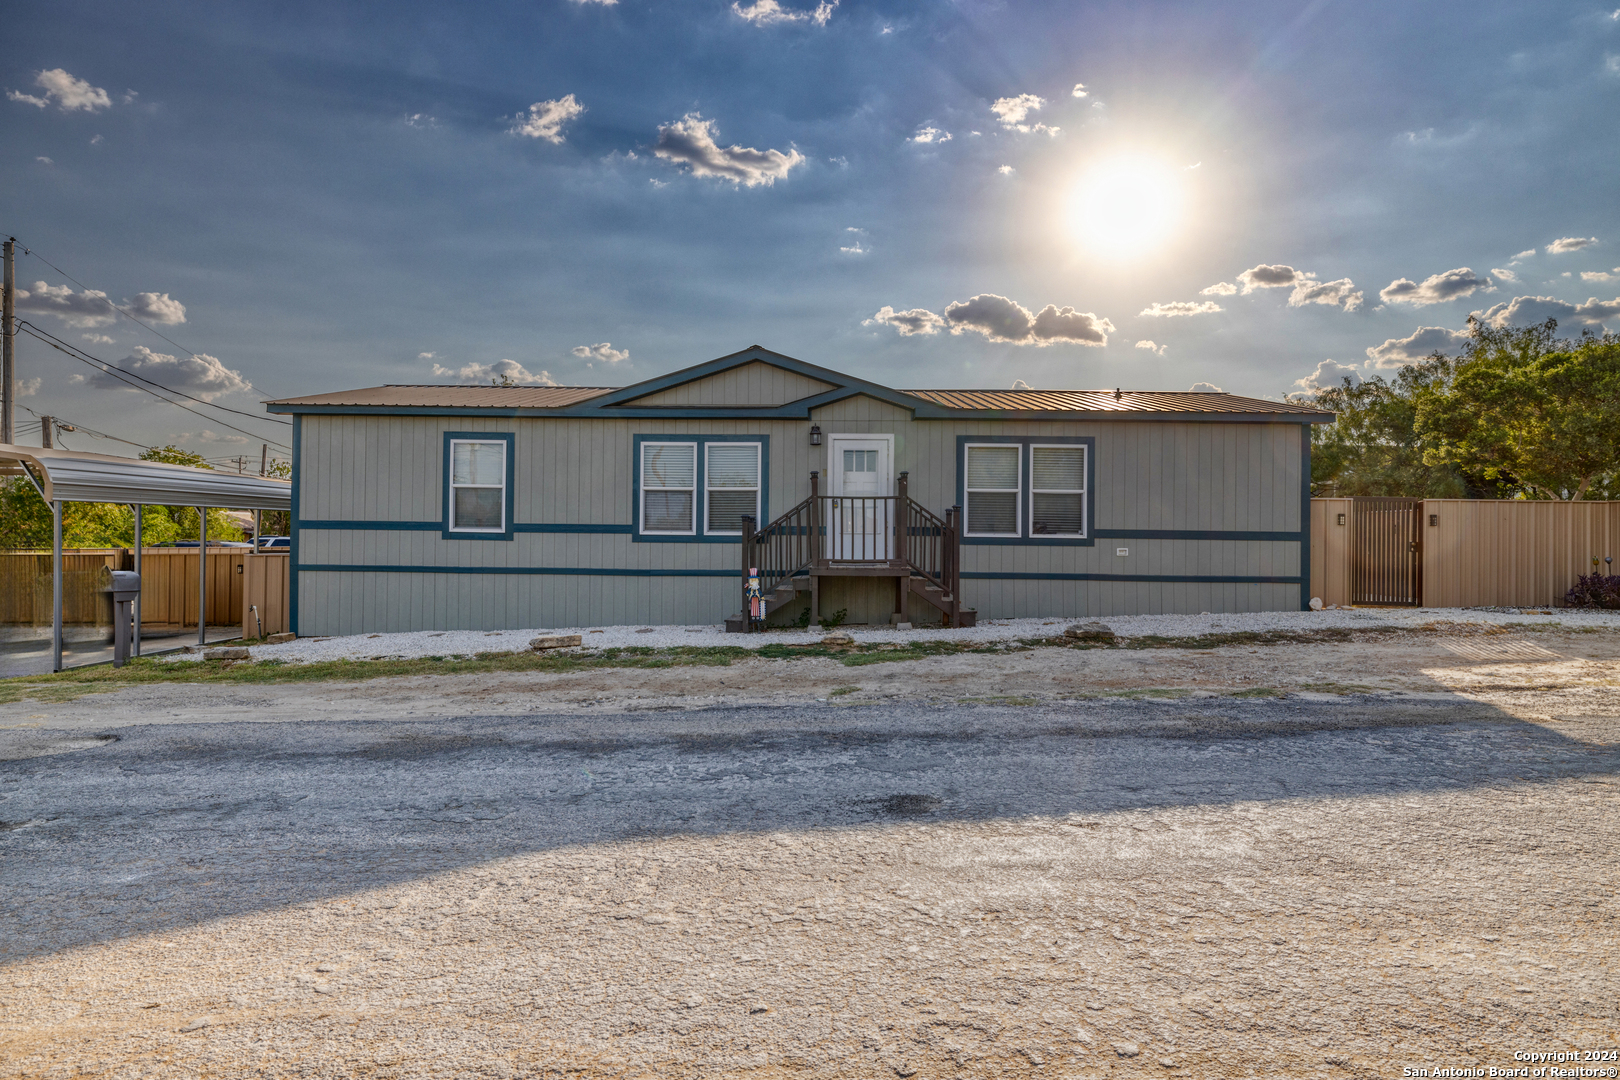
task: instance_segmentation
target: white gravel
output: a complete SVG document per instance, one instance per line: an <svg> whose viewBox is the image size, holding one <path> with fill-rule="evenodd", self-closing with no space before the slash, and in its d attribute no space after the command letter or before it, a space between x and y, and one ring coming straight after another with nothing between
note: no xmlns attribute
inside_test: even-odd
<svg viewBox="0 0 1620 1080"><path fill-rule="evenodd" d="M756 634L727 634L721 625L696 626L555 627L497 631L427 631L301 639L283 644L253 646L252 657L296 662L433 657L468 657L481 653L525 651L536 635L580 633L585 648L707 646L761 647L768 644L806 643L819 640L823 632L792 629ZM1414 627L1433 622L1492 624L1541 623L1620 630L1620 612L1556 609L1360 608L1228 614L1114 616L1100 619L1122 637L1149 636L1185 637L1215 632L1391 627ZM1071 618L988 620L973 628L901 631L886 627L845 627L858 641L955 640L985 642L1054 636L1076 621L1089 621L1089 616ZM165 659L198 660L201 654L176 654Z"/></svg>

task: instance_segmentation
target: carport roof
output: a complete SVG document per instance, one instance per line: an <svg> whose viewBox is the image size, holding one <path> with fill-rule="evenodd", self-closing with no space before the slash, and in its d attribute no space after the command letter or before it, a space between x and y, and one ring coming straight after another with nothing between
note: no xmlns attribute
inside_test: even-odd
<svg viewBox="0 0 1620 1080"><path fill-rule="evenodd" d="M268 510L291 510L291 481L92 453L0 444L0 475L28 477L46 501L152 504Z"/></svg>

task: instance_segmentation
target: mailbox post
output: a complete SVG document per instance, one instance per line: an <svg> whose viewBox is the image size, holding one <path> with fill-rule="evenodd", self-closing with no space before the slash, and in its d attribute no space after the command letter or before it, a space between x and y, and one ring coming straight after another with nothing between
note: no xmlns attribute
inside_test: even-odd
<svg viewBox="0 0 1620 1080"><path fill-rule="evenodd" d="M121 667L129 656L133 617L132 604L138 600L140 592L140 574L129 571L112 571L112 582L109 588L113 600L114 636L113 667Z"/></svg>

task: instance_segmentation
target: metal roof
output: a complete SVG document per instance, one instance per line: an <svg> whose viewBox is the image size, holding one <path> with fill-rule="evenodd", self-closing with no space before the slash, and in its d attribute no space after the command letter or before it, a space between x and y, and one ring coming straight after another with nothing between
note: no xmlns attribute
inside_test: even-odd
<svg viewBox="0 0 1620 1080"><path fill-rule="evenodd" d="M46 501L195 506L238 509L289 510L291 506L291 481L98 454L0 444L0 475L28 476Z"/></svg>
<svg viewBox="0 0 1620 1080"><path fill-rule="evenodd" d="M1118 391L1100 390L904 390L900 392L946 408L965 410L1001 410L1011 412L1176 412L1206 414L1239 413L1249 415L1260 413L1310 414L1324 411L1303 405L1243 397L1222 392Z"/></svg>
<svg viewBox="0 0 1620 1080"><path fill-rule="evenodd" d="M391 384L375 387L275 400L266 404L282 406L368 406L377 407L560 408L612 392L615 388L605 387L551 386L522 386Z"/></svg>

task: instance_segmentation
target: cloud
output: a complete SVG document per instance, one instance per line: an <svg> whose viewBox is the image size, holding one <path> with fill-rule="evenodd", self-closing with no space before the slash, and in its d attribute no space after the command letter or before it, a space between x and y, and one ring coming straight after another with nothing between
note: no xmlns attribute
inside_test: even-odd
<svg viewBox="0 0 1620 1080"><path fill-rule="evenodd" d="M703 120L698 113L688 113L681 120L660 126L658 141L654 148L655 155L678 165L685 163L695 176L711 176L750 186L771 185L806 159L795 149L786 154L774 149L764 151L733 145L727 148L719 147L714 138L713 121Z"/></svg>
<svg viewBox="0 0 1620 1080"><path fill-rule="evenodd" d="M863 321L863 325L871 325L875 324L892 326L903 336L921 335L926 336L938 333L945 325L945 320L940 316L926 309L916 308L904 311L897 311L886 304L870 318Z"/></svg>
<svg viewBox="0 0 1620 1080"><path fill-rule="evenodd" d="M1055 137L1061 129L1041 124L1030 125L1025 122L1031 112L1040 110L1046 102L1037 95L1027 93L1011 97L998 98L990 107L992 113L996 115L1003 128L1023 133L1044 132Z"/></svg>
<svg viewBox="0 0 1620 1080"><path fill-rule="evenodd" d="M1368 347L1365 351L1372 366L1382 368L1393 368L1419 362L1436 352L1450 353L1470 337L1465 331L1454 331L1440 327L1419 327L1413 334L1405 338L1389 338L1379 346Z"/></svg>
<svg viewBox="0 0 1620 1080"><path fill-rule="evenodd" d="M1357 311L1363 303L1363 293L1355 290L1351 279L1345 278L1327 282L1318 282L1306 275L1297 284L1288 301L1289 306L1296 307L1312 304L1321 304L1341 307L1345 312Z"/></svg>
<svg viewBox="0 0 1620 1080"><path fill-rule="evenodd" d="M412 128L421 129L431 129L439 127L437 119L431 115L424 113L415 113L406 115L405 123ZM531 112L541 105L553 103L538 103L531 108ZM513 128L513 133L529 134L533 133L525 131L520 132ZM530 120L534 119L531 114Z"/></svg>
<svg viewBox="0 0 1620 1080"><path fill-rule="evenodd" d="M130 355L110 365L123 371L210 402L231 393L252 390L251 384L236 371L228 368L215 357L205 354L183 357L155 352L143 346L136 346ZM85 385L101 388L132 389L129 384L106 372L73 377Z"/></svg>
<svg viewBox="0 0 1620 1080"><path fill-rule="evenodd" d="M848 246L840 246L839 250L841 253L855 256L868 254L871 250L864 247L860 240L858 239Z"/></svg>
<svg viewBox="0 0 1620 1080"><path fill-rule="evenodd" d="M1012 175L1016 170L1012 166L1004 164L998 167L997 172L1002 175Z"/></svg>
<svg viewBox="0 0 1620 1080"><path fill-rule="evenodd" d="M1620 298L1610 301L1601 301L1591 297L1584 303L1576 305L1550 297L1534 296L1522 296L1505 303L1497 304L1483 312L1474 313L1481 320L1496 327L1541 323L1548 318L1558 319L1560 323L1577 322L1596 325L1620 315Z"/></svg>
<svg viewBox="0 0 1620 1080"><path fill-rule="evenodd" d="M1239 274L1237 278L1242 287L1242 292L1245 296L1257 289L1266 288L1290 287L1311 276L1297 271L1292 266L1261 264Z"/></svg>
<svg viewBox="0 0 1620 1080"><path fill-rule="evenodd" d="M1137 340L1134 345L1136 349L1149 351L1159 355L1164 355L1167 345L1160 345L1151 340Z"/></svg>
<svg viewBox="0 0 1620 1080"><path fill-rule="evenodd" d="M519 113L515 124L508 130L511 134L543 139L555 144L561 144L565 140L560 130L563 124L582 114L586 110L577 100L574 94L570 93L559 99L537 102L530 106L526 114Z"/></svg>
<svg viewBox="0 0 1620 1080"><path fill-rule="evenodd" d="M907 141L922 144L930 144L943 143L951 140L953 136L948 132L928 125L919 129L916 135L912 137Z"/></svg>
<svg viewBox="0 0 1620 1080"><path fill-rule="evenodd" d="M51 286L43 281L36 281L31 289L16 289L16 310L55 315L72 327L85 328L112 323L116 318L116 312L105 293L97 290L87 290L77 293L69 286Z"/></svg>
<svg viewBox="0 0 1620 1080"><path fill-rule="evenodd" d="M36 162L49 166L54 166L54 161L51 157L40 155L35 158Z"/></svg>
<svg viewBox="0 0 1620 1080"><path fill-rule="evenodd" d="M14 379L13 384L17 398L35 396L42 384L42 378L37 377L29 379Z"/></svg>
<svg viewBox="0 0 1620 1080"><path fill-rule="evenodd" d="M1559 254L1577 251L1599 243L1597 238L1564 237L1556 240L1546 246L1546 252L1550 254Z"/></svg>
<svg viewBox="0 0 1620 1080"><path fill-rule="evenodd" d="M108 335L97 333L88 333L80 335L82 339L95 344L110 344L114 343L115 339Z"/></svg>
<svg viewBox="0 0 1620 1080"><path fill-rule="evenodd" d="M1236 286L1231 283L1222 281L1208 287L1200 291L1200 295L1212 295L1229 296L1235 294L1238 290Z"/></svg>
<svg viewBox="0 0 1620 1080"><path fill-rule="evenodd" d="M137 294L123 305L132 315L143 321L169 325L180 324L186 322L186 310L183 304L173 299L166 293L143 292Z"/></svg>
<svg viewBox="0 0 1620 1080"><path fill-rule="evenodd" d="M1189 392L1202 393L1223 393L1223 389L1208 382L1199 382L1194 384L1189 388Z"/></svg>
<svg viewBox="0 0 1620 1080"><path fill-rule="evenodd" d="M1139 316L1168 317L1189 316L1219 312L1225 309L1213 301L1203 302L1182 302L1160 303L1156 302L1139 312Z"/></svg>
<svg viewBox="0 0 1620 1080"><path fill-rule="evenodd" d="M1601 282L1605 283L1611 281L1620 280L1620 266L1612 272L1594 271L1583 271L1580 276L1584 281Z"/></svg>
<svg viewBox="0 0 1620 1080"><path fill-rule="evenodd" d="M199 441L232 444L247 444L250 440L244 436L218 433L206 428L199 433Z"/></svg>
<svg viewBox="0 0 1620 1080"><path fill-rule="evenodd" d="M34 105L42 110L54 99L62 111L82 110L92 112L109 107L111 102L106 90L92 86L88 81L75 78L62 68L40 71L34 83L45 90L44 98L8 90L8 99Z"/></svg>
<svg viewBox="0 0 1620 1080"><path fill-rule="evenodd" d="M1071 93L1074 98L1084 98L1088 96L1088 92L1083 83L1076 83Z"/></svg>
<svg viewBox="0 0 1620 1080"><path fill-rule="evenodd" d="M98 290L86 290L76 294L70 286L51 286L42 281L36 281L31 289L16 289L17 310L56 315L70 326L81 328L110 324L116 320L116 310L105 293ZM122 306L141 321L170 325L186 322L186 307L165 293L141 292L130 300L125 300Z"/></svg>
<svg viewBox="0 0 1620 1080"><path fill-rule="evenodd" d="M1021 379L1015 379L1014 383L1011 385L1010 389L1016 391L1033 391L1034 387Z"/></svg>
<svg viewBox="0 0 1620 1080"><path fill-rule="evenodd" d="M1384 302L1408 304L1414 306L1428 306L1471 295L1477 290L1490 288L1490 279L1480 277L1469 268L1464 267L1429 276L1420 284L1405 278L1395 279L1378 294Z"/></svg>
<svg viewBox="0 0 1620 1080"><path fill-rule="evenodd" d="M583 7L589 3L597 3L606 6L615 6L619 0L575 0L573 1Z"/></svg>
<svg viewBox="0 0 1620 1080"><path fill-rule="evenodd" d="M537 385L554 386L559 385L546 370L531 374L523 365L509 359L503 359L491 364L470 363L458 369L454 369L434 364L431 372L437 377L452 377L463 383L498 384L508 381L514 385Z"/></svg>
<svg viewBox="0 0 1620 1080"><path fill-rule="evenodd" d="M1536 249L1532 248L1520 252L1513 256L1511 263L1516 263L1533 256L1536 254Z"/></svg>
<svg viewBox="0 0 1620 1080"><path fill-rule="evenodd" d="M733 2L732 11L744 20L761 27L775 24L810 22L817 26L826 26L838 4L839 0L823 0L811 11L784 9L777 0L756 0L746 8L740 2Z"/></svg>
<svg viewBox="0 0 1620 1080"><path fill-rule="evenodd" d="M1070 305L1060 308L1049 304L1036 315L1032 329L1034 344L1043 346L1054 342L1067 342L1091 346L1103 346L1107 344L1107 334L1116 329L1110 321L1088 312L1080 312ZM945 314L950 318L951 312L948 306Z"/></svg>
<svg viewBox="0 0 1620 1080"><path fill-rule="evenodd" d="M1315 371L1295 381L1294 385L1308 392L1340 385L1343 379L1349 378L1353 385L1358 385L1364 380L1354 367L1340 364L1328 358L1320 363Z"/></svg>
<svg viewBox="0 0 1620 1080"><path fill-rule="evenodd" d="M418 356L418 360L430 360L436 357L436 352L420 352Z"/></svg>
<svg viewBox="0 0 1620 1080"><path fill-rule="evenodd" d="M591 345L574 346L570 351L573 356L585 359L593 362L601 362L611 364L629 359L629 350L615 350L608 341Z"/></svg>
<svg viewBox="0 0 1620 1080"><path fill-rule="evenodd" d="M1502 268L1492 268L1491 272L1500 282L1511 283L1517 283L1518 279L1517 275L1514 271Z"/></svg>

